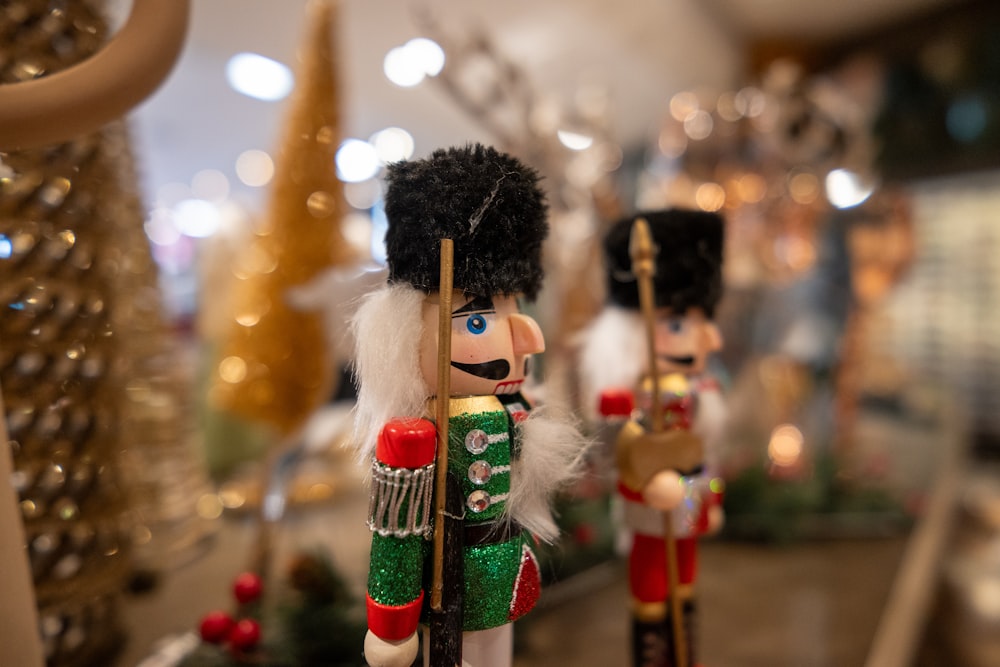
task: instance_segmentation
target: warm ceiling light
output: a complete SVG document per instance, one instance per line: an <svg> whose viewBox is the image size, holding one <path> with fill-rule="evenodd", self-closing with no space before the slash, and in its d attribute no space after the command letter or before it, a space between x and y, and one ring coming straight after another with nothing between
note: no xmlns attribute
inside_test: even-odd
<svg viewBox="0 0 1000 667"><path fill-rule="evenodd" d="M427 38L416 38L411 40L404 45L409 57L418 62L424 73L428 76L435 76L440 73L443 68L445 61L445 54L441 46L432 40Z"/></svg>
<svg viewBox="0 0 1000 667"><path fill-rule="evenodd" d="M434 41L426 38L417 38L409 40L405 45L391 49L384 58L383 69L388 79L395 84L402 87L411 87L417 85L427 76L436 76L443 68L445 60L445 54L442 48Z"/></svg>
<svg viewBox="0 0 1000 667"><path fill-rule="evenodd" d="M413 87L420 83L426 75L420 64L410 57L405 47L397 47L390 50L385 57L383 64L384 73L391 82L401 87Z"/></svg>
<svg viewBox="0 0 1000 667"><path fill-rule="evenodd" d="M174 220L180 232L187 236L195 238L206 238L213 235L219 228L221 220L218 208L210 202L199 199L189 199L178 203L174 209L175 213Z"/></svg>
<svg viewBox="0 0 1000 667"><path fill-rule="evenodd" d="M362 182L375 176L380 168L379 160L374 147L368 142L357 139L347 139L341 145L336 154L336 164L339 178L344 181L350 183Z"/></svg>
<svg viewBox="0 0 1000 667"><path fill-rule="evenodd" d="M387 164L408 159L413 155L415 146L413 136L404 129L397 127L389 127L378 132L371 137L370 142L374 147L378 158L381 162Z"/></svg>
<svg viewBox="0 0 1000 667"><path fill-rule="evenodd" d="M240 53L232 57L227 64L226 69L227 80L233 89L247 96L266 101L274 101L281 100L289 94L294 84L294 77L290 69L282 63L258 54L250 53Z"/></svg>
<svg viewBox="0 0 1000 667"><path fill-rule="evenodd" d="M589 136L578 133L562 130L558 130L557 133L558 138L563 145L571 150L580 151L589 148L593 143L593 138Z"/></svg>

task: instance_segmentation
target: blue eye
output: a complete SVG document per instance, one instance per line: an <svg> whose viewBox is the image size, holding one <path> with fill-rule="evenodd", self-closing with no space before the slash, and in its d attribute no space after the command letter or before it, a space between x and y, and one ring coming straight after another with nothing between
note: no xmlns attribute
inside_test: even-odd
<svg viewBox="0 0 1000 667"><path fill-rule="evenodd" d="M675 334L679 333L683 330L684 324L684 320L681 318L671 318L668 322L668 328L670 332Z"/></svg>
<svg viewBox="0 0 1000 667"><path fill-rule="evenodd" d="M481 334L487 329L487 322L485 317L479 314L469 315L469 317L466 324L468 331L474 334Z"/></svg>

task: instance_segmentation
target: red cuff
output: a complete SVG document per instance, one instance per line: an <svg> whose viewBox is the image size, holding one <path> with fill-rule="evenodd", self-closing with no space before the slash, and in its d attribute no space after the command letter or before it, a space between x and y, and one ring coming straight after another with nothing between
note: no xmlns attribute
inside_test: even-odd
<svg viewBox="0 0 1000 667"><path fill-rule="evenodd" d="M375 601L370 596L366 596L367 622L369 630L381 639L389 641L397 641L405 639L416 631L420 616L424 597L423 590L415 601L399 606L382 604Z"/></svg>
<svg viewBox="0 0 1000 667"><path fill-rule="evenodd" d="M601 392L598 409L600 414L605 417L613 417L617 416L626 417L630 416L635 406L633 393L627 389L608 389Z"/></svg>
<svg viewBox="0 0 1000 667"><path fill-rule="evenodd" d="M391 467L415 469L434 462L437 436L435 425L427 419L399 418L389 421L382 429L377 440L376 451L376 458L381 462Z"/></svg>

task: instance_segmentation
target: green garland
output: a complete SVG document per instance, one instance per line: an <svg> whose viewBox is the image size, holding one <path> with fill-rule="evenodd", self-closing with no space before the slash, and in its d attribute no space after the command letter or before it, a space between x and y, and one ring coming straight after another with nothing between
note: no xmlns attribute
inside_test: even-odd
<svg viewBox="0 0 1000 667"><path fill-rule="evenodd" d="M225 647L203 642L178 667L365 667L362 650L366 626L364 605L351 592L325 552L317 550L297 556L288 569L284 588L278 594L278 602L272 606L260 605L255 610L263 629L263 641L254 649L240 654Z"/></svg>
<svg viewBox="0 0 1000 667"><path fill-rule="evenodd" d="M840 469L833 455L823 455L818 458L811 474L795 479L774 479L768 473L765 461L749 467L726 482L724 535L729 537L757 539L783 543L816 537L861 537L897 531L910 524L911 519L891 495L879 488L850 481L839 474Z"/></svg>

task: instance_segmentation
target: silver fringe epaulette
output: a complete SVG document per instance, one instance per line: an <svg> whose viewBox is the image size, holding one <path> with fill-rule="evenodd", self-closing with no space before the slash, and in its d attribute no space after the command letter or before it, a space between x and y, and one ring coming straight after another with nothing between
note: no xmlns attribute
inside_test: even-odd
<svg viewBox="0 0 1000 667"><path fill-rule="evenodd" d="M380 535L400 538L417 535L427 538L431 535L432 503L435 463L416 469L394 468L373 459L371 493L367 526Z"/></svg>

